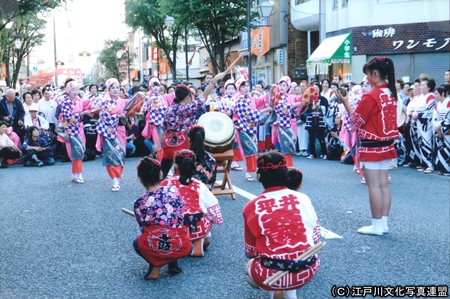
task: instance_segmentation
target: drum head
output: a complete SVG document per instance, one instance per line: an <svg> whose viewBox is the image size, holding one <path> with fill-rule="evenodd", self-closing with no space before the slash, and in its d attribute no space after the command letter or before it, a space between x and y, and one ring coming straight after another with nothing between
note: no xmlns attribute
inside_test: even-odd
<svg viewBox="0 0 450 299"><path fill-rule="evenodd" d="M223 113L219 112L209 112L202 115L198 120L198 125L204 126L205 134L205 143L207 142L211 144L221 144L225 142L234 136L235 129L234 124L230 117Z"/></svg>

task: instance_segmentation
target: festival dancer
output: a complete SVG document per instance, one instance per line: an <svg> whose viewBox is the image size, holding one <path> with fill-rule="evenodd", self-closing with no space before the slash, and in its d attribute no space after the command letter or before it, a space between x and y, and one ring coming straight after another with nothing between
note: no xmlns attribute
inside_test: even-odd
<svg viewBox="0 0 450 299"><path fill-rule="evenodd" d="M397 97L395 85L395 76L394 65L391 59L375 57L363 66L363 71L367 77L368 82L373 86L372 90L362 96L361 101L354 111L347 96L343 96L338 89L337 94L343 103L348 113L352 131L356 131L360 140L359 154L361 167L367 184L372 217L372 225L358 229L358 233L378 236L388 233L388 220L391 204L391 195L388 183L388 173L390 160L397 157L393 141L398 138L397 117Z"/></svg>
<svg viewBox="0 0 450 299"><path fill-rule="evenodd" d="M435 149L436 156L435 157L435 170L439 171L438 174L448 176L450 176L450 134L449 136L450 128L450 85L448 84L437 87L434 93L437 101L433 114L433 130L436 134Z"/></svg>
<svg viewBox="0 0 450 299"><path fill-rule="evenodd" d="M184 224L184 212L186 203L181 196L178 189L172 185L164 186L160 186L159 182L161 178L160 171L160 164L158 160L147 157L143 157L137 167L137 173L139 182L145 187L146 192L134 202L134 213L141 232L142 234L134 240L133 245L136 253L145 259L149 264L148 272L145 274L144 279L149 280L159 279L160 270L162 266L168 264L169 273L173 275L183 272L177 262L178 259L189 254L192 248L189 237L188 231Z"/></svg>
<svg viewBox="0 0 450 299"><path fill-rule="evenodd" d="M195 257L200 257L204 256L204 251L210 244L211 232L212 224L222 224L223 222L221 211L217 198L211 192L206 185L194 177L195 173L195 153L189 150L181 150L176 153L175 160L175 175L161 182L161 186L174 186L178 189L186 204L184 215L184 225L189 228L189 233L190 239L193 243L193 249L191 255Z"/></svg>
<svg viewBox="0 0 450 299"><path fill-rule="evenodd" d="M289 98L287 94L291 81L289 77L283 76L278 83L279 94L275 96L275 100L274 109L278 119L274 122L272 132L272 142L276 147L284 156L288 167L293 167L293 162L292 157L296 152L297 132L293 130L292 115L296 113L296 108L302 106L301 97L300 98L300 102L289 103ZM296 130L296 123L294 123L295 128Z"/></svg>
<svg viewBox="0 0 450 299"><path fill-rule="evenodd" d="M61 102L61 112L59 116L59 123L60 125L56 130L58 134L57 140L65 144L68 156L72 162L72 181L80 184L85 183L82 174L83 169L82 164L83 159L86 148L85 143L86 141L83 128L83 124L81 121L82 116L90 113L90 107L86 106L82 99L78 97L79 92L78 83L75 81L70 81L66 84L64 97Z"/></svg>
<svg viewBox="0 0 450 299"><path fill-rule="evenodd" d="M256 161L258 152L257 145L257 127L263 113L274 111L269 105L269 94L259 98L249 98L250 87L248 81L241 78L237 80L236 84L241 94L235 103L235 112L238 118L236 127L237 131L237 138L240 150L246 161L246 174L245 179L248 181L255 181L252 175L256 170Z"/></svg>
<svg viewBox="0 0 450 299"><path fill-rule="evenodd" d="M199 96L194 96L186 85L177 85L175 92L175 97L173 103L167 110L163 123L163 128L165 133L163 151L163 158L161 162L161 167L163 174L163 178L165 178L173 164L173 161L176 151L189 148L187 132L195 122L195 114L201 109L208 95L215 87L215 83L226 75L224 73L220 73L213 78L213 79L206 88L204 92Z"/></svg>
<svg viewBox="0 0 450 299"><path fill-rule="evenodd" d="M112 180L112 191L116 192L120 190L120 179L122 178L122 174L126 152L125 148L126 144L126 133L125 126L120 124L120 118L124 119L125 117L124 109L128 101L119 97L120 89L120 85L116 78L111 78L106 81L105 86L106 92L101 102L99 109L99 118L97 124L97 129L98 135L97 137L96 148L99 152L103 152L103 165L106 166L107 171Z"/></svg>
<svg viewBox="0 0 450 299"><path fill-rule="evenodd" d="M308 261L294 261L313 246L320 242L320 225L315 211L308 196L299 192L287 188L288 172L286 161L281 153L274 150L259 156L257 162L258 168L257 175L265 190L257 197L245 205L243 210L245 251L247 257L251 258L246 267L246 280L253 288L260 288L269 292L272 298L297 298L296 290L307 284L313 277L320 267L320 260L317 254ZM285 277L275 282L272 286L266 285L262 282L279 272L287 269L291 269Z"/></svg>
<svg viewBox="0 0 450 299"><path fill-rule="evenodd" d="M146 116L146 124L142 132L142 136L146 139L150 139L151 138L154 145L154 150L157 154L158 158L161 162L163 154L163 142L164 132L162 127L164 119L164 116L167 110L169 105L165 97L166 95L160 95L161 85L159 79L155 77L150 79L149 85L151 89L147 94L143 107L141 108L141 112L145 113L148 112ZM173 97L173 95L168 95L169 97Z"/></svg>

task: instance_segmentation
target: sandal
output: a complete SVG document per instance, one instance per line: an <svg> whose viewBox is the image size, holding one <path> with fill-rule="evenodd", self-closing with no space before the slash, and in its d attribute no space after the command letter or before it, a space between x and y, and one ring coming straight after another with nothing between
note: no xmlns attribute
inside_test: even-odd
<svg viewBox="0 0 450 299"><path fill-rule="evenodd" d="M239 165L231 167L231 170L241 171L244 169Z"/></svg>
<svg viewBox="0 0 450 299"><path fill-rule="evenodd" d="M112 189L113 192L118 192L120 189L120 185L116 186L113 186Z"/></svg>
<svg viewBox="0 0 450 299"><path fill-rule="evenodd" d="M310 159L314 159L316 157L314 155L310 155L306 158Z"/></svg>
<svg viewBox="0 0 450 299"><path fill-rule="evenodd" d="M246 176L245 180L246 178L246 181L254 181L254 178L251 176Z"/></svg>
<svg viewBox="0 0 450 299"><path fill-rule="evenodd" d="M426 168L428 169L424 170L424 173L427 174L434 173L434 170L430 168Z"/></svg>

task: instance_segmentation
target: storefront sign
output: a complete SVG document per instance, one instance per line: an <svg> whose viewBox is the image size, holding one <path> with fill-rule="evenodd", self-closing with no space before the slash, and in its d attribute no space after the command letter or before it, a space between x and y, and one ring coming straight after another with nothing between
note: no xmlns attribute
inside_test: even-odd
<svg viewBox="0 0 450 299"><path fill-rule="evenodd" d="M376 26L358 27L353 29L353 42L354 54L359 55L376 55L380 53L387 54L415 53L438 52L446 52L450 51L450 33L448 28L450 28L450 21L442 21L440 22L419 23L390 25L382 26Z"/></svg>

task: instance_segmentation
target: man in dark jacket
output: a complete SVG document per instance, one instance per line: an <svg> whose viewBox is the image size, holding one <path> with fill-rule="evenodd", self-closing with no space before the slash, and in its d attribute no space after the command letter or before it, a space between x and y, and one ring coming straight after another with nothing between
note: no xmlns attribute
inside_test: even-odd
<svg viewBox="0 0 450 299"><path fill-rule="evenodd" d="M24 119L25 111L21 101L17 98L15 98L15 93L14 89L7 89L4 94L0 101L0 121L2 120L7 122L12 125L13 129L16 133L19 133L19 130L22 128Z"/></svg>

